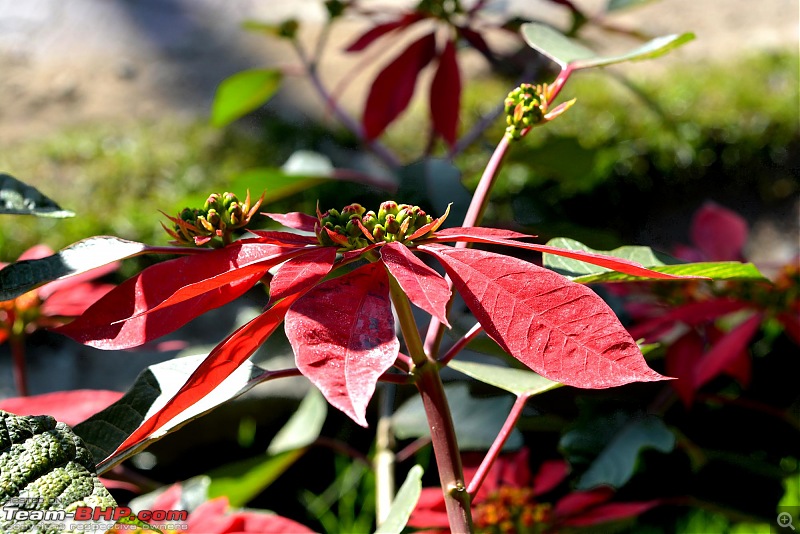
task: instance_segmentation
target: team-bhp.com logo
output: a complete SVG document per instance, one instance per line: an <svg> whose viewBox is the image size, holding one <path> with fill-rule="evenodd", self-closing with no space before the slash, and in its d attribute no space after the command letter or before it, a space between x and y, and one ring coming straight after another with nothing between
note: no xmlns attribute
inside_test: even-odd
<svg viewBox="0 0 800 534"><path fill-rule="evenodd" d="M44 526L51 528L57 526L66 531L124 530L129 529L148 528L158 533L162 529L174 531L186 530L186 521L188 517L188 510L141 510L135 512L128 507L78 507L71 511L53 509L52 503L50 509L40 509L29 499L11 499L4 504L0 512L5 524L34 524L40 529Z"/></svg>

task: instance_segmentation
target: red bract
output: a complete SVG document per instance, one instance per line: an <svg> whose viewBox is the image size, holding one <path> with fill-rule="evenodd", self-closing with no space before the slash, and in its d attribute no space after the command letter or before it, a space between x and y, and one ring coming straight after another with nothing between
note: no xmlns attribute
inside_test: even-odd
<svg viewBox="0 0 800 534"><path fill-rule="evenodd" d="M414 255L422 252L441 263L485 330L514 357L550 379L581 387L597 388L665 378L648 368L636 345L604 302L592 291L553 272L516 258L483 251L442 245L446 241L478 242L561 254L632 274L666 278L680 278L650 271L637 263L596 254L564 250L520 241L527 235L503 229L457 228L437 232L445 217L434 219L415 206L385 202L377 214L356 204L319 214L316 219L299 214L269 215L297 230L315 226L316 237L275 231L255 231L256 238L244 239L223 248L160 263L125 282L62 331L86 343L103 348L124 348L150 341L210 309L229 302L261 280L271 279L270 302L263 313L218 344L175 396L125 440L113 454L132 449L210 392L248 358L286 319L285 330L294 352L298 369L317 386L330 403L366 427L366 410L379 379L395 362L400 351L391 309L390 288L395 283L409 301L445 324L451 292L446 280ZM353 262L366 261L351 271L346 271ZM277 267L274 277L266 271Z"/></svg>
<svg viewBox="0 0 800 534"><path fill-rule="evenodd" d="M239 511L231 511L227 497L220 497L203 503L190 513L183 528L174 531L203 534L230 534L245 533L298 534L314 532L303 525L292 520L269 512L253 510ZM179 510L181 506L181 486L176 484L170 487L155 499L149 509L153 510ZM154 524L153 526L165 529L165 525Z"/></svg>
<svg viewBox="0 0 800 534"><path fill-rule="evenodd" d="M568 473L568 465L562 460L551 460L543 462L535 475L531 473L528 460L529 454L528 449L523 448L516 452L500 455L492 466L481 488L472 500L476 532L516 532L520 534L547 531L557 532L561 526L589 526L636 516L660 504L658 500L635 502L610 502L614 495L614 490L605 486L588 491L572 492L552 503L541 498L563 483ZM441 488L423 488L419 501L408 523L411 527L432 529L436 532L446 532L449 525ZM482 459L482 453L463 453L462 458L465 479L470 480L477 471Z"/></svg>
<svg viewBox="0 0 800 534"><path fill-rule="evenodd" d="M433 130L439 134L451 148L456 142L460 108L461 86L461 79L456 58L456 49L453 41L448 40L439 58L438 66L431 85L430 94L430 107Z"/></svg>

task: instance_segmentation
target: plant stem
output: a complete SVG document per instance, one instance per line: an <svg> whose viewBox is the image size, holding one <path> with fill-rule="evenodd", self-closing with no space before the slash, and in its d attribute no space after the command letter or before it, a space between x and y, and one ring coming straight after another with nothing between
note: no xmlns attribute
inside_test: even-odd
<svg viewBox="0 0 800 534"><path fill-rule="evenodd" d="M473 498L475 497L497 457L500 453L504 445L521 415L523 407L530 396L522 394L518 396L507 417L506 421L495 439L470 483L468 489L469 495Z"/></svg>
<svg viewBox="0 0 800 534"><path fill-rule="evenodd" d="M409 300L396 280L389 274L391 296L396 310L401 331L407 348L415 366L412 371L417 377L416 384L420 393L430 429L432 442L450 525L451 532L464 533L472 532L472 520L470 506L470 497L466 490L459 450L451 413L439 372L439 365L426 355L418 331Z"/></svg>
<svg viewBox="0 0 800 534"><path fill-rule="evenodd" d="M480 223L488 203L491 190L496 180L510 144L510 138L504 134L491 157L486 167L476 190L473 196L462 226L467 227L472 227ZM427 333L424 348L428 354L438 354L444 332L444 325L432 316ZM462 248L467 246L467 242L458 242L455 247ZM452 281L447 277L448 283L451 290L453 286ZM448 310L452 302L452 298L448 306Z"/></svg>

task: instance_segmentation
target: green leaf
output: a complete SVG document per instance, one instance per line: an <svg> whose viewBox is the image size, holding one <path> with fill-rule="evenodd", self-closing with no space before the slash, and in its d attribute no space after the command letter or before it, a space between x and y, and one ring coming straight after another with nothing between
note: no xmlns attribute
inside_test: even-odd
<svg viewBox="0 0 800 534"><path fill-rule="evenodd" d="M328 404L317 388L310 388L305 397L289 420L275 436L269 446L267 452L274 455L287 451L303 448L314 442L319 436L326 418Z"/></svg>
<svg viewBox="0 0 800 534"><path fill-rule="evenodd" d="M447 366L480 381L503 389L518 396L523 395L529 397L561 386L562 384L548 380L532 371L464 361L453 360Z"/></svg>
<svg viewBox="0 0 800 534"><path fill-rule="evenodd" d="M225 402L242 394L251 388L254 383L251 379L266 372L247 360L209 394L174 418L135 448L128 449L113 457L108 456L150 416L166 404L178 391L207 355L196 355L183 357L150 366L142 371L125 395L109 407L75 426L74 430L84 441L98 464L98 473L102 473L188 422L201 416Z"/></svg>
<svg viewBox="0 0 800 534"><path fill-rule="evenodd" d="M400 534L405 527L420 497L422 487L421 478L423 474L423 468L419 465L415 465L410 469L406 479L399 489L386 519L375 532L375 534Z"/></svg>
<svg viewBox="0 0 800 534"><path fill-rule="evenodd" d="M446 394L452 414L460 448L464 450L487 450L494 441L510 411L513 404L513 398L506 395L480 399L471 396L467 385L463 383L445 385ZM396 436L400 439L416 438L431 435L420 396L413 396L394 413L393 422ZM523 440L521 433L514 428L506 443L503 450L516 450L522 446Z"/></svg>
<svg viewBox="0 0 800 534"><path fill-rule="evenodd" d="M19 416L0 410L0 470L2 477L0 488L0 502L5 507L33 510L59 510L72 513L79 507L115 507L117 503L98 478L90 455L84 444L70 427L48 415L30 416ZM18 518L5 514L0 514L0 532L56 532L51 518L41 516L37 517ZM15 499L20 499L17 505L12 504Z"/></svg>
<svg viewBox="0 0 800 534"><path fill-rule="evenodd" d="M237 73L223 80L218 87L212 104L211 121L214 126L224 126L253 111L268 101L278 89L283 75L279 70L261 69L252 69Z"/></svg>
<svg viewBox="0 0 800 534"><path fill-rule="evenodd" d="M33 215L42 217L57 218L73 217L75 213L71 211L62 209L59 205L36 189L5 173L0 173L0 214L25 215Z"/></svg>
<svg viewBox="0 0 800 534"><path fill-rule="evenodd" d="M83 273L95 268L147 252L148 247L144 244L107 236L99 236L86 239L73 244L50 256L39 259L19 261L8 265L0 270L0 301L13 299L43 284L62 278Z"/></svg>
<svg viewBox="0 0 800 534"><path fill-rule="evenodd" d="M564 434L561 441L561 447L568 451L569 455L579 457L583 455L591 454L591 450L604 442L604 446L578 481L577 488L583 490L602 485L609 485L615 488L623 486L634 474L638 457L642 450L652 448L664 453L671 452L675 444L675 437L662 420L652 415L630 417L617 412L612 421L607 422L602 418L598 418L588 424Z"/></svg>
<svg viewBox="0 0 800 534"><path fill-rule="evenodd" d="M579 242L572 239L560 237L551 239L547 244L562 249L596 253L631 260L655 271L669 274L703 276L716 280L764 280L764 277L753 264L736 262L714 262L684 263L665 254L654 251L650 247L638 246L624 246L608 251L594 250ZM606 268L561 256L543 253L543 265L569 278L575 282L585 284L592 283L642 280L642 278L613 271Z"/></svg>
<svg viewBox="0 0 800 534"><path fill-rule="evenodd" d="M227 496L232 507L242 507L258 495L283 473L304 454L305 449L287 450L276 455L262 456L257 456L228 464L206 473L211 480L208 492L210 498L222 496Z"/></svg>
<svg viewBox="0 0 800 534"><path fill-rule="evenodd" d="M574 70L605 66L622 62L648 59L657 57L695 38L693 33L674 34L656 38L624 54L605 56L601 56L545 24L536 22L522 24L521 31L527 44L560 65L563 70L568 66Z"/></svg>

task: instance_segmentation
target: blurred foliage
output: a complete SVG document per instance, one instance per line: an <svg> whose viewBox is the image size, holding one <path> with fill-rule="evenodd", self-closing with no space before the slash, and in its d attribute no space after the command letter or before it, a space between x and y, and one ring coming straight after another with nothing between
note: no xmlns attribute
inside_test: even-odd
<svg viewBox="0 0 800 534"><path fill-rule="evenodd" d="M739 197L766 207L797 196L798 111L797 107L798 55L789 52L755 56L736 63L680 65L661 75L626 68L624 78L612 69L577 74L565 89L563 98L580 95L578 104L547 128L536 131L511 151L486 214L487 224L514 220L544 238L568 234L598 249L637 241L635 221L643 221L666 205L673 209L715 193L718 201ZM0 170L14 174L78 215L69 221L15 219L13 228L0 233L1 261L9 261L33 244L41 242L57 249L91 235L106 234L163 245L169 240L161 228L159 210L176 214L188 198L224 188L233 178L254 167L281 166L296 149L313 149L329 154L337 166L347 166L356 144L350 135L309 123L288 122L262 112L232 126L218 130L201 121L189 123L166 119L157 123L111 124L82 127L10 146L0 154ZM306 189L292 198L267 207L269 211L312 210L318 198L325 204L380 201L387 194L357 185L332 182ZM493 76L472 81L465 89L462 133L506 95L510 82ZM411 162L424 148L418 125L426 119L426 105L414 107L388 133L386 141L406 161ZM505 125L499 118L477 143L455 160L466 185L474 187Z"/></svg>

